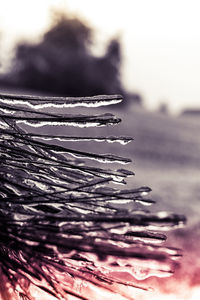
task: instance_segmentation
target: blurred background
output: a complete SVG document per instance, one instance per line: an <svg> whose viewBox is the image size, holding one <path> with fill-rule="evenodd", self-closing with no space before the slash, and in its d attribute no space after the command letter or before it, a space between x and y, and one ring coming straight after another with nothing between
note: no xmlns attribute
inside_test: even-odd
<svg viewBox="0 0 200 300"><path fill-rule="evenodd" d="M60 0L31 1L21 0L15 1L8 0L0 3L0 93L19 93L40 95L73 96L88 96L100 94L123 94L124 102L117 106L102 108L97 112L110 111L122 118L122 124L113 128L93 129L93 135L126 135L134 137L135 141L125 147L112 145L104 149L93 146L95 152L113 152L132 158L134 163L129 167L137 173L134 179L128 184L132 186L149 185L153 190L152 196L158 202L153 210L167 210L185 214L189 220L186 228L174 230L169 237L169 243L184 250L183 263L166 285L166 279L159 281L158 285L162 293L157 299L181 299L191 300L200 294L200 262L199 258L200 222L200 142L199 138L200 124L200 22L199 14L200 2L193 0L139 0L108 0L95 1L91 0ZM84 144L79 144L79 148L85 148ZM152 299L156 299L155 294Z"/></svg>

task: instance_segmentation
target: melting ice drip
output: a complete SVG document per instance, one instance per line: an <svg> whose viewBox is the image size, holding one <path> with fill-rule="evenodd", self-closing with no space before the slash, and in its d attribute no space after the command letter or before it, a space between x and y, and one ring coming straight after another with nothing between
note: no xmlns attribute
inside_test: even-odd
<svg viewBox="0 0 200 300"><path fill-rule="evenodd" d="M97 154L73 149L58 145L58 141L64 142L71 141L76 142L85 141L129 143L132 139L128 137L83 136L47 135L41 131L46 126L77 126L81 127L113 125L119 123L119 119L110 114L96 115L65 115L62 108L81 106L91 107L119 103L122 99L120 95L76 98L0 95L0 157L1 161L0 176L0 275L1 279L0 292L2 299L92 299L134 299L138 289L149 289L139 281L152 275L162 277L172 275L177 259L181 254L178 249L163 246L166 236L161 232L181 225L185 222L184 216L162 212L154 214L145 209L134 208L134 203L138 202L142 205L149 205L155 202L147 197L151 190L147 186L134 189L120 189L113 187L115 183L125 184L127 176L132 176L133 172L124 169L114 170L88 164L88 159L106 163L130 163L129 159L110 154ZM18 125L23 124L40 129L33 134ZM52 109L61 108L61 113L48 112ZM87 163L79 159L80 157L87 159Z"/></svg>

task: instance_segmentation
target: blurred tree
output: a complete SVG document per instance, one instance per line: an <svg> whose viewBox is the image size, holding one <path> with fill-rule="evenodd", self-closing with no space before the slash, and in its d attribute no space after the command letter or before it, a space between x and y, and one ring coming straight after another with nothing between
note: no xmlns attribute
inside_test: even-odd
<svg viewBox="0 0 200 300"><path fill-rule="evenodd" d="M165 115L169 114L169 110L168 106L166 102L161 102L159 108L158 107L158 112L162 114L167 114Z"/></svg>
<svg viewBox="0 0 200 300"><path fill-rule="evenodd" d="M105 53L102 57L95 57L90 50L92 39L92 30L81 21L75 18L71 18L60 13L56 15L54 23L44 35L40 43L36 44L31 44L26 42L17 45L15 57L13 61L11 70L6 76L12 84L25 88L33 89L59 95L78 96L86 95L107 94L125 93L120 78L121 56L120 44L118 39L112 39L109 43Z"/></svg>

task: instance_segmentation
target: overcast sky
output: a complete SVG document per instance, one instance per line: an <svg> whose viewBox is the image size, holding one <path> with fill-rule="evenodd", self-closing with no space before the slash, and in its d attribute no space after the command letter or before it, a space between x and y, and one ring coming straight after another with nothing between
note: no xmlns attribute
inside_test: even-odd
<svg viewBox="0 0 200 300"><path fill-rule="evenodd" d="M47 28L49 21L49 17L52 7L60 7L64 10L72 12L80 16L96 29L97 39L100 45L104 43L112 36L120 36L122 44L123 56L123 80L127 88L131 91L137 91L143 95L146 105L151 109L157 108L161 102L168 102L171 111L177 112L185 107L200 107L200 0L100 0L43 0L19 0L17 1L7 0L5 1L0 1L0 26L2 39L1 44L5 50L13 41L22 37L33 37L37 35Z"/></svg>

